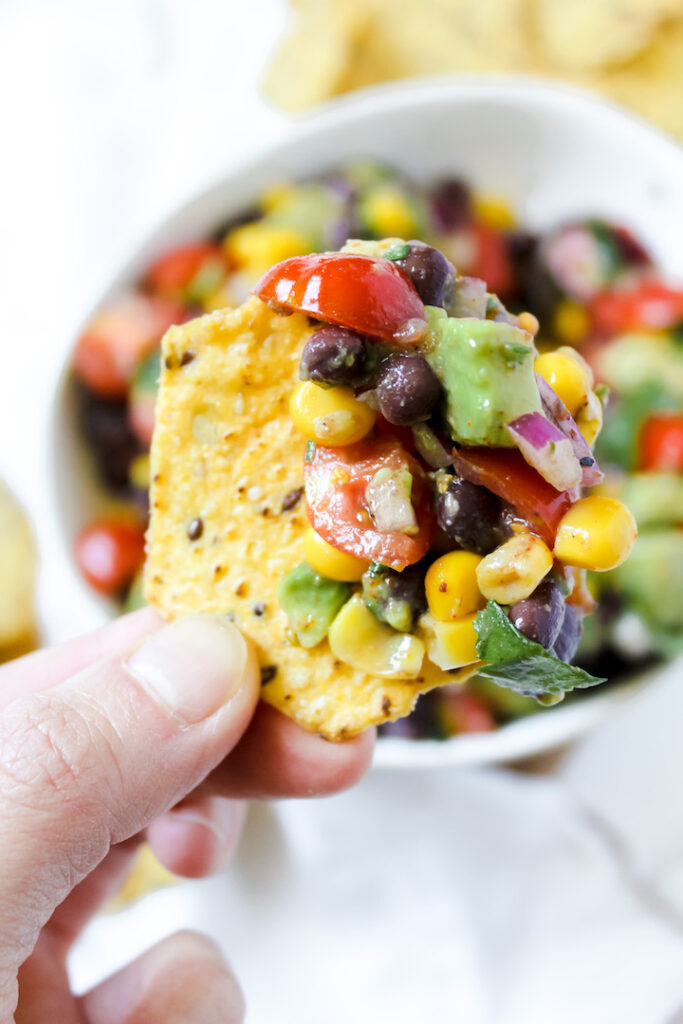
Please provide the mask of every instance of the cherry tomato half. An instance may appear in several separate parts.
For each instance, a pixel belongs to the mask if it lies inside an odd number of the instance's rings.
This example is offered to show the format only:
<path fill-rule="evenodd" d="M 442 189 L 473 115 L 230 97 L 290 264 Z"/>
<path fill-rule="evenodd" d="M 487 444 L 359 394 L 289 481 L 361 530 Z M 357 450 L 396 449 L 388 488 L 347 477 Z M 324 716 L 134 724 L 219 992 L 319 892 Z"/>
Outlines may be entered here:
<path fill-rule="evenodd" d="M 512 505 L 550 547 L 554 547 L 555 535 L 560 519 L 576 499 L 576 493 L 571 491 L 558 491 L 527 464 L 519 452 L 511 449 L 478 447 L 455 450 L 453 454 L 453 463 L 457 472 L 472 483 L 483 485 Z"/>
<path fill-rule="evenodd" d="M 468 267 L 468 275 L 485 280 L 489 292 L 492 292 L 504 297 L 511 289 L 514 281 L 512 264 L 504 235 L 492 227 L 480 222 L 475 222 L 471 227 L 474 243 L 474 254 L 473 261 Z"/>
<path fill-rule="evenodd" d="M 683 414 L 669 413 L 661 413 L 650 417 L 642 428 L 639 441 L 640 457 L 640 469 L 651 470 L 683 472 Z"/>
<path fill-rule="evenodd" d="M 667 329 L 683 321 L 683 290 L 675 289 L 657 281 L 646 281 L 631 291 L 605 291 L 598 294 L 592 301 L 589 308 L 594 329 L 599 334 L 611 337 L 628 331 L 647 329 Z"/>
<path fill-rule="evenodd" d="M 186 316 L 183 307 L 163 299 L 132 291 L 117 296 L 95 314 L 77 344 L 73 359 L 73 367 L 76 374 L 92 391 L 105 397 L 124 398 L 137 365 L 143 357 L 157 345 L 165 332 L 173 323 L 182 323 Z"/>
<path fill-rule="evenodd" d="M 200 241 L 176 247 L 165 253 L 154 262 L 147 272 L 146 279 L 150 287 L 162 295 L 175 297 L 187 287 L 208 262 L 214 263 L 218 266 L 226 263 L 222 248 L 216 243 Z"/>
<path fill-rule="evenodd" d="M 368 561 L 374 561 L 399 570 L 420 560 L 428 551 L 435 532 L 435 519 L 432 505 L 431 488 L 424 472 L 416 460 L 405 451 L 396 439 L 387 437 L 367 439 L 340 449 L 317 446 L 313 459 L 305 464 L 304 474 L 309 519 L 315 531 L 336 548 Z M 377 472 L 385 467 L 391 470 L 407 469 L 413 476 L 411 495 L 419 530 L 414 536 L 400 532 L 380 532 L 374 526 L 365 497 L 366 488 Z"/>
<path fill-rule="evenodd" d="M 294 257 L 278 263 L 261 278 L 252 291 L 261 299 L 290 311 L 302 311 L 322 320 L 389 341 L 412 342 L 423 333 L 426 327 L 425 308 L 414 286 L 395 264 L 385 259 L 349 253 L 335 253 Z"/>
<path fill-rule="evenodd" d="M 77 537 L 74 550 L 76 562 L 80 572 L 91 586 L 99 592 L 108 595 L 116 594 L 129 584 L 142 566 L 144 559 L 144 531 L 141 526 L 120 520 L 102 520 L 85 528 Z"/>

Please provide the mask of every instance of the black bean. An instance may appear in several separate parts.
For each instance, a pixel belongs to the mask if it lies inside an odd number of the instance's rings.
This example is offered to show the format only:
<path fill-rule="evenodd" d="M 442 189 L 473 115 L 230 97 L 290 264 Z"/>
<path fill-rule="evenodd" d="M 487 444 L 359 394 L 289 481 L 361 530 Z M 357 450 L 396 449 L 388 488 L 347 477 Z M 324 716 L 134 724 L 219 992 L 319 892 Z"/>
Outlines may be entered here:
<path fill-rule="evenodd" d="M 309 379 L 318 383 L 337 384 L 349 383 L 361 375 L 365 365 L 367 350 L 367 342 L 361 335 L 341 327 L 327 326 L 315 332 L 309 339 L 303 349 L 300 366 L 300 377 L 304 380 Z"/>
<path fill-rule="evenodd" d="M 421 242 L 410 241 L 408 254 L 405 258 L 395 261 L 397 265 L 409 276 L 422 300 L 426 305 L 437 306 L 445 306 L 452 298 L 456 274 L 454 267 L 440 251 Z"/>
<path fill-rule="evenodd" d="M 566 604 L 564 618 L 557 638 L 554 644 L 553 651 L 560 660 L 570 663 L 576 654 L 583 629 L 583 615 L 575 606 Z"/>
<path fill-rule="evenodd" d="M 543 580 L 529 597 L 512 605 L 509 611 L 509 617 L 514 626 L 528 638 L 542 645 L 545 649 L 550 650 L 558 637 L 565 613 L 565 602 L 561 587 L 554 579 L 548 578 Z"/>
<path fill-rule="evenodd" d="M 125 487 L 128 482 L 130 463 L 141 450 L 141 446 L 133 434 L 129 426 L 127 406 L 125 402 L 103 399 L 82 387 L 80 397 L 80 429 L 87 442 L 92 446 L 101 478 L 107 484 L 115 488 Z"/>
<path fill-rule="evenodd" d="M 503 520 L 503 507 L 500 499 L 485 487 L 473 484 L 459 477 L 440 472 L 437 476 L 435 506 L 438 525 L 458 547 L 483 555 L 488 554 L 504 540 L 508 531 Z"/>
<path fill-rule="evenodd" d="M 431 194 L 432 209 L 437 229 L 444 231 L 451 231 L 463 226 L 470 216 L 470 193 L 466 185 L 458 179 L 446 179 L 435 186 Z"/>
<path fill-rule="evenodd" d="M 386 420 L 395 425 L 411 425 L 428 418 L 441 393 L 441 384 L 423 356 L 419 354 L 393 356 L 385 363 L 380 371 L 376 384 L 378 402 L 380 411 Z"/>

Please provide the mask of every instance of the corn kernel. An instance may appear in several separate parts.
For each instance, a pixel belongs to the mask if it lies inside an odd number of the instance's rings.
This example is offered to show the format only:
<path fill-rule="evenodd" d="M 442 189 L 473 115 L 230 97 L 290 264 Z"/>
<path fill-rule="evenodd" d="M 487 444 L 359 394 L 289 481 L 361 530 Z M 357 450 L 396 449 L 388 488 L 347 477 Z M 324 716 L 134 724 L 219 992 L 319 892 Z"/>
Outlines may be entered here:
<path fill-rule="evenodd" d="M 376 186 L 360 200 L 360 213 L 368 228 L 376 235 L 381 238 L 392 236 L 403 238 L 415 237 L 419 232 L 419 225 L 414 206 L 399 186 L 393 183 L 384 183 Z"/>
<path fill-rule="evenodd" d="M 425 578 L 425 588 L 429 609 L 435 619 L 445 622 L 461 618 L 483 607 L 485 603 L 482 598 L 477 582 L 476 571 L 482 558 L 474 553 L 458 550 L 439 557 L 430 567 Z"/>
<path fill-rule="evenodd" d="M 527 311 L 523 311 L 518 314 L 518 322 L 521 329 L 528 332 L 534 337 L 537 335 L 540 328 L 540 324 L 537 317 L 533 314 Z"/>
<path fill-rule="evenodd" d="M 580 341 L 586 336 L 589 326 L 588 313 L 584 307 L 572 301 L 564 300 L 559 303 L 554 318 L 554 332 L 561 340 L 570 344 L 574 344 Z"/>
<path fill-rule="evenodd" d="M 150 486 L 150 459 L 148 453 L 144 453 L 137 456 L 132 462 L 129 469 L 129 478 L 130 482 L 133 486 L 142 490 L 148 490 Z"/>
<path fill-rule="evenodd" d="M 275 264 L 286 258 L 307 253 L 310 249 L 309 240 L 300 232 L 285 226 L 271 224 L 262 220 L 245 224 L 231 231 L 225 240 L 225 249 L 228 257 L 240 267 L 247 268 L 253 277 L 259 275 Z"/>
<path fill-rule="evenodd" d="M 374 425 L 376 413 L 369 405 L 356 399 L 351 388 L 344 387 L 324 388 L 311 381 L 304 381 L 297 386 L 290 400 L 289 412 L 295 425 L 306 438 L 326 446 L 334 447 L 350 445 L 366 436 Z"/>
<path fill-rule="evenodd" d="M 333 580 L 343 582 L 359 582 L 369 563 L 331 545 L 312 529 L 308 528 L 304 535 L 303 541 L 305 557 L 310 566 L 319 574 Z"/>
<path fill-rule="evenodd" d="M 479 587 L 483 595 L 502 604 L 510 604 L 528 597 L 549 571 L 553 562 L 552 554 L 546 544 L 537 536 L 525 531 L 514 536 L 481 560 L 476 574 Z"/>
<path fill-rule="evenodd" d="M 424 643 L 417 637 L 406 633 L 400 633 L 381 623 L 368 608 L 360 595 L 356 593 L 341 609 L 330 626 L 328 637 L 331 649 L 334 656 L 361 672 L 395 679 L 413 679 L 419 674 L 425 651 Z"/>
<path fill-rule="evenodd" d="M 423 615 L 418 622 L 425 635 L 428 659 L 445 671 L 466 666 L 478 660 L 478 654 L 476 649 L 477 635 L 473 625 L 475 617 L 474 613 L 449 622 L 442 622 L 430 614 Z"/>
<path fill-rule="evenodd" d="M 267 213 L 273 212 L 290 201 L 296 193 L 296 188 L 291 184 L 283 181 L 272 185 L 262 193 L 259 201 L 259 205 L 262 210 Z"/>
<path fill-rule="evenodd" d="M 485 193 L 475 193 L 472 197 L 472 206 L 475 218 L 497 231 L 506 231 L 516 226 L 516 218 L 509 203 L 500 195 Z"/>
<path fill-rule="evenodd" d="M 576 416 L 576 422 L 579 429 L 587 444 L 592 447 L 597 439 L 603 424 L 603 411 L 601 402 L 595 392 L 591 391 L 586 402 L 579 410 Z"/>
<path fill-rule="evenodd" d="M 586 403 L 590 389 L 590 384 L 587 372 L 581 365 L 564 351 L 557 351 L 545 353 L 537 357 L 534 364 L 535 371 L 543 377 L 567 407 L 572 416 Z"/>
<path fill-rule="evenodd" d="M 595 571 L 605 571 L 618 567 L 628 556 L 637 538 L 637 526 L 629 509 L 620 500 L 596 495 L 592 495 L 579 500 L 565 513 L 558 527 L 554 551 L 557 558 L 570 565 Z"/>

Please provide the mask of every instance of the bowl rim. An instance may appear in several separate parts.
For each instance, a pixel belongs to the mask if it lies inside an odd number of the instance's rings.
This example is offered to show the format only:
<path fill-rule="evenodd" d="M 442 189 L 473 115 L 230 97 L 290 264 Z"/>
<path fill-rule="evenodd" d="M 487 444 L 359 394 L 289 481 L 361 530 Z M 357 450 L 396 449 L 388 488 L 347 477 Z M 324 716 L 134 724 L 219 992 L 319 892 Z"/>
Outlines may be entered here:
<path fill-rule="evenodd" d="M 80 579 L 69 543 L 69 531 L 60 490 L 58 447 L 65 428 L 65 402 L 72 355 L 77 338 L 95 311 L 125 284 L 133 281 L 146 255 L 169 225 L 192 213 L 193 209 L 228 187 L 231 179 L 243 179 L 281 152 L 293 149 L 322 129 L 326 131 L 386 112 L 444 102 L 462 105 L 488 99 L 525 104 L 531 108 L 549 107 L 561 117 L 562 110 L 577 111 L 592 119 L 607 119 L 616 127 L 660 151 L 665 159 L 680 162 L 683 173 L 683 146 L 665 132 L 619 104 L 585 88 L 529 75 L 495 74 L 464 74 L 433 76 L 380 84 L 331 99 L 311 110 L 296 115 L 268 141 L 249 148 L 246 152 L 149 221 L 141 223 L 116 272 L 108 275 L 106 286 L 98 289 L 96 301 L 90 302 L 72 330 L 53 390 L 48 421 L 50 432 L 50 493 L 59 535 L 66 549 L 69 568 L 79 585 Z M 557 750 L 599 724 L 657 673 L 656 669 L 580 703 L 555 708 L 505 724 L 493 732 L 455 736 L 447 740 L 405 740 L 386 736 L 377 744 L 373 765 L 378 769 L 405 770 L 459 765 L 468 766 L 507 763 Z M 111 603 L 88 591 L 92 604 L 103 610 Z"/>

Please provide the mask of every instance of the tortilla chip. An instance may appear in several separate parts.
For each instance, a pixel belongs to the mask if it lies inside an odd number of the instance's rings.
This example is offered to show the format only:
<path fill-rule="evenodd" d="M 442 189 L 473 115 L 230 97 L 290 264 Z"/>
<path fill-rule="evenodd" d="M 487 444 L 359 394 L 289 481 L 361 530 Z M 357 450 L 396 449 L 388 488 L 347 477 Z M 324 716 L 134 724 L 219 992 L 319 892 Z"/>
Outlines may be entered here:
<path fill-rule="evenodd" d="M 27 516 L 8 489 L 0 482 L 0 661 L 28 652 L 34 646 L 37 630 L 35 610 L 35 589 L 36 555 L 32 532 Z"/>
<path fill-rule="evenodd" d="M 217 312 L 169 330 L 163 342 L 161 379 L 152 452 L 151 516 L 145 577 L 145 598 L 169 618 L 197 611 L 228 614 L 256 647 L 262 670 L 262 698 L 307 728 L 335 741 L 350 738 L 371 725 L 408 715 L 421 691 L 466 678 L 472 671 L 444 672 L 426 660 L 423 674 L 412 682 L 366 675 L 335 659 L 326 640 L 311 650 L 299 646 L 277 599 L 277 586 L 285 574 L 303 559 L 303 535 L 308 523 L 303 499 L 286 509 L 303 484 L 305 443 L 288 414 L 288 399 L 297 382 L 301 349 L 315 328 L 305 315 L 278 316 L 256 297 L 239 308 Z"/>

